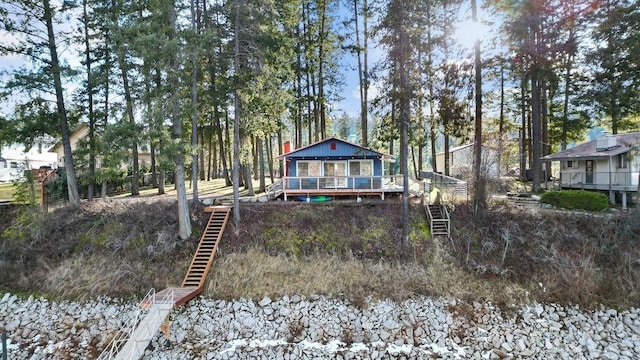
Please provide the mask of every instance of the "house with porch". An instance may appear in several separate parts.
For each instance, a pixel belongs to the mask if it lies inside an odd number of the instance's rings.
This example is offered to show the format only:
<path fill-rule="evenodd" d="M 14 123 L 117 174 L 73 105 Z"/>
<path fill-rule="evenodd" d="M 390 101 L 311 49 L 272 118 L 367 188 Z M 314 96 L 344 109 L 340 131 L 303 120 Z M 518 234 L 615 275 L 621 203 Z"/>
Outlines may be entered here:
<path fill-rule="evenodd" d="M 608 193 L 611 203 L 615 204 L 619 198 L 623 208 L 627 208 L 627 199 L 637 192 L 638 186 L 638 178 L 640 170 L 640 132 L 634 132 L 625 134 L 607 135 L 595 140 L 578 145 L 572 148 L 542 157 L 542 162 L 560 162 L 559 186 L 563 189 L 580 189 L 598 191 Z"/>
<path fill-rule="evenodd" d="M 282 195 L 285 201 L 292 198 L 308 201 L 312 201 L 326 197 L 345 196 L 379 196 L 384 200 L 385 194 L 394 193 L 403 193 L 402 176 L 384 175 L 386 166 L 394 162 L 393 156 L 354 144 L 337 138 L 332 137 L 286 153 L 281 156 L 285 163 L 285 176 L 270 188 L 270 199 Z"/>

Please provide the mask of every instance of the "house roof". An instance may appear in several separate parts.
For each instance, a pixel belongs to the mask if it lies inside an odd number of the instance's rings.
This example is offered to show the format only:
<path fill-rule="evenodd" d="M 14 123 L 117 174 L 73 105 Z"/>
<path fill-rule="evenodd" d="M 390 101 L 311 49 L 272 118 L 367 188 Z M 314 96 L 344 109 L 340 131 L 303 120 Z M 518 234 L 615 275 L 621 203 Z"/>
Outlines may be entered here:
<path fill-rule="evenodd" d="M 466 144 L 455 147 L 449 149 L 449 153 L 452 153 L 460 151 L 469 148 L 471 148 L 475 145 L 472 143 L 468 143 L 470 144 Z M 439 151 L 441 152 L 436 153 L 436 155 L 440 155 L 444 154 L 444 151 Z"/>
<path fill-rule="evenodd" d="M 71 132 L 70 137 L 73 137 L 74 135 L 75 134 L 87 128 L 88 128 L 88 124 L 84 123 L 80 123 L 80 125 L 75 129 Z M 63 146 L 63 145 L 62 141 L 59 141 L 49 149 L 48 152 L 58 152 L 58 148 Z"/>
<path fill-rule="evenodd" d="M 284 154 L 280 155 L 280 157 L 289 157 L 293 155 L 299 155 L 304 156 L 305 150 L 312 148 L 324 143 L 336 142 L 340 142 L 344 144 L 358 148 L 370 153 L 370 155 L 380 156 L 381 158 L 389 160 L 393 159 L 393 155 L 382 153 L 378 151 L 363 147 L 335 137 L 331 137 L 308 145 L 289 152 Z"/>
<path fill-rule="evenodd" d="M 593 140 L 576 146 L 572 148 L 542 157 L 541 161 L 545 162 L 556 161 L 583 160 L 590 160 L 603 159 L 626 153 L 640 145 L 640 131 L 631 133 L 612 135 L 610 136 L 616 139 L 616 145 L 607 149 L 597 149 L 598 140 Z"/>

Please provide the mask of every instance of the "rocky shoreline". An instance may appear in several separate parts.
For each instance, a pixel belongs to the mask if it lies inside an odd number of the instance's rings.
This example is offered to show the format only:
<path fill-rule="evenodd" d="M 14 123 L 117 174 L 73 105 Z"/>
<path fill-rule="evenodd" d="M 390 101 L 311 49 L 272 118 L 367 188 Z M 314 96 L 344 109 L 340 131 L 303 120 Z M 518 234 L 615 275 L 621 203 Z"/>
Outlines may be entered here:
<path fill-rule="evenodd" d="M 224 301 L 199 297 L 172 312 L 169 339 L 159 331 L 146 351 L 144 359 L 385 359 L 392 358 L 415 359 L 435 358 L 450 359 L 491 359 L 514 358 L 549 359 L 636 359 L 640 357 L 640 308 L 618 311 L 611 309 L 583 310 L 578 307 L 535 303 L 510 310 L 507 314 L 489 303 L 466 303 L 458 300 L 421 297 L 397 303 L 389 300 L 375 301 L 365 300 L 357 304 L 341 299 L 313 296 L 308 298 L 298 295 L 274 299 Z M 85 302 L 50 301 L 43 298 L 22 299 L 8 292 L 0 300 L 0 331 L 5 331 L 9 338 L 8 359 L 96 359 L 120 328 L 140 310 L 137 303 L 103 297 Z"/>

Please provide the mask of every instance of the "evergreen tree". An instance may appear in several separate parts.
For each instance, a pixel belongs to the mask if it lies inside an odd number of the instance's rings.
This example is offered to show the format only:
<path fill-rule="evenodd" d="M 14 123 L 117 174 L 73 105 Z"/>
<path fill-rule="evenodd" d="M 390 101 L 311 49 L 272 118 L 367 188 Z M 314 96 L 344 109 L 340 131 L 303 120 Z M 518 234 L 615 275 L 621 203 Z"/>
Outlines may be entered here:
<path fill-rule="evenodd" d="M 67 69 L 58 55 L 58 44 L 62 38 L 63 43 L 71 40 L 56 27 L 62 21 L 71 4 L 66 2 L 58 7 L 52 7 L 49 0 L 38 1 L 24 0 L 7 1 L 3 8 L 4 14 L 0 20 L 1 28 L 7 33 L 6 39 L 17 39 L 13 42 L 7 42 L 0 45 L 0 55 L 16 55 L 24 57 L 27 63 L 34 64 L 33 68 L 22 68 L 13 73 L 13 81 L 6 85 L 10 91 L 16 92 L 20 91 L 31 96 L 27 102 L 40 98 L 46 99 L 52 88 L 55 101 L 55 117 L 58 123 L 64 150 L 65 169 L 69 202 L 72 207 L 80 207 L 80 197 L 78 191 L 70 141 L 69 120 L 65 100 L 65 91 L 63 87 L 63 77 Z M 51 117 L 39 119 L 46 122 L 51 121 Z"/>
<path fill-rule="evenodd" d="M 640 97 L 640 74 L 638 70 L 640 65 L 638 40 L 640 36 L 638 1 L 632 1 L 624 0 L 620 1 L 606 0 L 595 16 L 598 22 L 592 36 L 594 46 L 588 51 L 587 60 L 593 70 L 593 84 L 585 97 L 586 101 L 594 104 L 596 113 L 607 117 L 611 121 L 607 125 L 615 135 L 621 130 L 626 130 L 636 127 L 630 120 L 631 115 L 639 114 L 638 106 Z"/>

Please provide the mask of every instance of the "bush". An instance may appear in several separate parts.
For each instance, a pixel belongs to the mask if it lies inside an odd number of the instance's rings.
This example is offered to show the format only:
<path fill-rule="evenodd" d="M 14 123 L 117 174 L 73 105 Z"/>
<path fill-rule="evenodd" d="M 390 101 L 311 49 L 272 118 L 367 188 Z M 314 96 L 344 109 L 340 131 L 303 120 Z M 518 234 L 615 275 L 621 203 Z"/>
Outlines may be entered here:
<path fill-rule="evenodd" d="M 592 211 L 600 211 L 608 209 L 608 197 L 600 193 L 582 190 L 564 190 L 562 191 L 551 191 L 542 195 L 540 202 L 567 209 L 578 209 Z"/>

